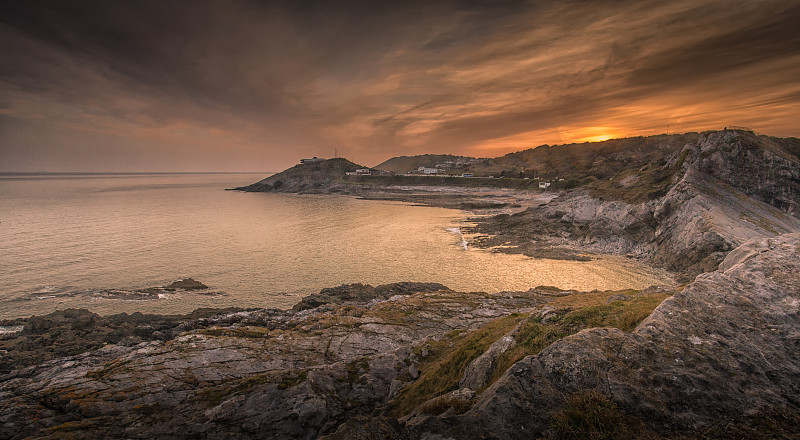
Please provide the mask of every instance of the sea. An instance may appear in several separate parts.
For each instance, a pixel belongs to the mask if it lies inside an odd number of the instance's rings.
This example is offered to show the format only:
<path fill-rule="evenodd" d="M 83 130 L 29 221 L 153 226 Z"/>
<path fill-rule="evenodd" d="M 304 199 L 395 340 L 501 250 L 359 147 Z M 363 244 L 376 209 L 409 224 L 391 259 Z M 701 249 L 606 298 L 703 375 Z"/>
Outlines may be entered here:
<path fill-rule="evenodd" d="M 289 308 L 305 295 L 345 283 L 380 284 L 403 281 L 437 282 L 459 291 L 497 292 L 523 290 L 542 285 L 578 290 L 640 288 L 671 282 L 667 274 L 623 257 L 604 257 L 585 262 L 538 259 L 474 248 L 461 228 L 469 224 L 468 212 L 396 202 L 367 200 L 337 195 L 303 195 L 225 191 L 258 181 L 269 174 L 208 174 L 0 174 L 0 319 L 46 314 L 59 309 L 84 308 L 103 315 L 124 312 L 171 314 L 186 313 L 201 307 L 262 307 Z M 140 299 L 136 292 L 190 277 L 210 287 L 202 291 L 166 291 Z"/>

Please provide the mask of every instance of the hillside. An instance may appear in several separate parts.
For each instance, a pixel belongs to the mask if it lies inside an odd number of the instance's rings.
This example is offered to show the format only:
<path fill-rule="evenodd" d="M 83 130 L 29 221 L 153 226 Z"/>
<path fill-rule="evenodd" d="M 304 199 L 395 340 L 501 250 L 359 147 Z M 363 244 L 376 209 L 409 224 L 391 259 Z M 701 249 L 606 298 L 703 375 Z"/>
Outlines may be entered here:
<path fill-rule="evenodd" d="M 317 192 L 323 189 L 327 190 L 328 186 L 345 176 L 346 172 L 352 172 L 359 168 L 367 168 L 343 158 L 335 158 L 313 163 L 302 163 L 250 185 L 235 189 L 250 192 L 274 191 L 279 192 Z"/>
<path fill-rule="evenodd" d="M 580 179 L 591 178 L 600 179 L 607 178 L 626 169 L 633 169 L 649 164 L 663 162 L 667 157 L 698 138 L 698 133 L 686 133 L 686 134 L 623 138 L 598 142 L 556 145 L 545 145 L 486 160 L 461 168 L 464 172 L 471 172 L 477 175 L 497 175 L 536 177 L 547 179 L 561 178 L 568 179 L 575 178 Z"/>
<path fill-rule="evenodd" d="M 593 181 L 585 187 L 562 193 L 548 203 L 511 215 L 503 215 L 478 224 L 472 231 L 484 235 L 477 240 L 485 246 L 504 245 L 507 252 L 517 251 L 532 256 L 557 248 L 626 255 L 648 260 L 651 264 L 679 273 L 687 282 L 700 273 L 715 269 L 729 251 L 750 239 L 770 237 L 779 234 L 800 231 L 800 158 L 796 155 L 798 140 L 758 136 L 749 131 L 724 130 L 705 133 L 656 163 L 622 171 L 607 179 Z"/>
<path fill-rule="evenodd" d="M 423 154 L 425 155 L 407 156 L 401 156 L 392 158 L 374 167 L 376 169 L 394 172 L 399 174 L 403 174 L 410 171 L 415 171 L 420 167 L 434 168 L 438 165 L 449 165 L 448 162 L 451 162 L 454 167 L 459 163 L 464 162 L 472 162 L 480 159 L 472 158 L 474 157 L 459 156 L 447 154 L 442 155 L 432 154 Z"/>

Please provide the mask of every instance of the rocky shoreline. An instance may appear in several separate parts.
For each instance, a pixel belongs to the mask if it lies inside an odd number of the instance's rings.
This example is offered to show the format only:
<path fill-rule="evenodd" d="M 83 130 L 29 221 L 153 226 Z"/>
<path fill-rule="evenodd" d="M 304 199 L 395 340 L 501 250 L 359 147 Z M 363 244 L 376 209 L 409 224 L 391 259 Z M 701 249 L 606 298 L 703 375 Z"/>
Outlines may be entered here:
<path fill-rule="evenodd" d="M 800 230 L 800 166 L 798 160 L 799 143 L 786 143 L 784 139 L 761 136 L 742 130 L 722 130 L 686 137 L 694 141 L 653 163 L 634 169 L 625 169 L 607 180 L 599 181 L 569 191 L 544 191 L 503 188 L 502 179 L 488 179 L 498 187 L 386 184 L 379 178 L 371 184 L 337 179 L 337 172 L 361 167 L 343 159 L 326 161 L 312 169 L 298 166 L 238 190 L 349 195 L 368 199 L 400 201 L 469 211 L 474 226 L 461 229 L 473 236 L 470 245 L 507 253 L 521 253 L 534 258 L 581 260 L 588 254 L 613 254 L 639 259 L 655 267 L 672 271 L 681 282 L 691 281 L 695 276 L 715 269 L 728 252 L 750 239 L 770 237 Z"/>
<path fill-rule="evenodd" d="M 575 292 L 549 287 L 495 294 L 455 292 L 437 284 L 401 283 L 374 287 L 356 284 L 327 289 L 306 298 L 292 309 L 204 310 L 178 317 L 131 315 L 98 316 L 85 311 L 70 310 L 21 321 L 22 332 L 2 338 L 3 347 L 16 361 L 0 380 L 0 438 L 46 438 L 65 435 L 84 438 L 363 438 L 563 438 L 593 412 L 604 410 L 612 425 L 586 428 L 588 433 L 619 432 L 630 438 L 761 438 L 764 423 L 785 437 L 794 431 L 781 423 L 800 421 L 800 361 L 798 348 L 800 321 L 800 234 L 786 234 L 775 238 L 753 240 L 731 252 L 717 271 L 702 275 L 682 290 Z M 735 436 L 719 430 L 721 426 L 736 426 Z M 42 358 L 48 344 L 57 354 Z M 73 342 L 71 348 L 52 343 L 56 340 Z"/>
<path fill-rule="evenodd" d="M 587 253 L 627 255 L 676 272 L 685 285 L 641 290 L 577 292 L 542 286 L 525 291 L 493 294 L 453 291 L 440 284 L 407 282 L 375 286 L 353 284 L 324 289 L 303 299 L 293 309 L 201 310 L 185 316 L 126 315 L 100 316 L 77 309 L 3 323 L 23 329 L 0 337 L 0 438 L 103 438 L 486 439 L 574 438 L 719 439 L 796 438 L 800 412 L 800 160 L 780 143 L 748 132 L 727 130 L 703 134 L 656 166 L 625 171 L 609 179 L 549 197 L 509 189 L 371 188 L 339 182 L 332 174 L 304 167 L 300 181 L 271 176 L 248 190 L 312 191 L 401 200 L 501 214 L 481 217 L 471 231 L 479 245 L 532 256 L 569 258 Z M 350 165 L 332 162 L 337 173 Z"/>

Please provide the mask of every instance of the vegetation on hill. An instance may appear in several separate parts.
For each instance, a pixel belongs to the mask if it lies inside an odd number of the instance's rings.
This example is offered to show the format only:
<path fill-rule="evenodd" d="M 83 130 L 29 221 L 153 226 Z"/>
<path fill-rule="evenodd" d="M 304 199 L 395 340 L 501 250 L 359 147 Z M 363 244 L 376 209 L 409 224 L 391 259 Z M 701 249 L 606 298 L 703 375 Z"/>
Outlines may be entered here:
<path fill-rule="evenodd" d="M 365 167 L 343 158 L 335 158 L 318 162 L 302 163 L 250 185 L 238 188 L 239 190 L 255 192 L 268 191 L 295 192 L 305 192 L 324 187 L 339 180 L 348 173 Z"/>
<path fill-rule="evenodd" d="M 404 173 L 416 170 L 420 167 L 427 167 L 431 168 L 435 167 L 439 164 L 443 164 L 447 162 L 451 162 L 455 163 L 461 161 L 473 161 L 477 159 L 472 157 L 445 154 L 441 155 L 433 154 L 423 154 L 425 155 L 407 156 L 400 156 L 392 158 L 374 167 L 376 169 L 398 173 Z"/>
<path fill-rule="evenodd" d="M 557 178 L 570 179 L 583 179 L 591 176 L 597 179 L 608 178 L 624 170 L 637 168 L 653 163 L 664 163 L 670 155 L 680 150 L 686 144 L 694 141 L 699 137 L 697 132 L 675 135 L 661 135 L 645 137 L 635 137 L 609 140 L 601 142 L 581 143 L 549 146 L 544 145 L 476 163 L 462 168 L 464 172 L 471 172 L 477 175 L 488 175 L 516 177 L 537 177 L 548 180 Z"/>

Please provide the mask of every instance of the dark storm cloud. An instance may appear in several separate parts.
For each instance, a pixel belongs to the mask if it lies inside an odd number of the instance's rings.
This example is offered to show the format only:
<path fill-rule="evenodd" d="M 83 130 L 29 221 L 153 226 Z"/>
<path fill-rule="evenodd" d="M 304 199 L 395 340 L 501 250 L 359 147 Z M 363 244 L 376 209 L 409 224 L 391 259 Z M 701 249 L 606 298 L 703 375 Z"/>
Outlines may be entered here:
<path fill-rule="evenodd" d="M 800 35 L 795 30 L 800 22 L 800 5 L 790 0 L 736 1 L 575 1 L 321 2 L 228 0 L 155 2 L 70 1 L 6 2 L 0 5 L 0 45 L 4 60 L 0 65 L 0 147 L 5 169 L 75 164 L 76 152 L 93 157 L 99 168 L 120 169 L 120 161 L 141 167 L 199 169 L 283 168 L 304 154 L 330 156 L 332 148 L 369 165 L 394 155 L 429 151 L 494 155 L 536 144 L 603 135 L 633 135 L 659 133 L 668 122 L 677 130 L 714 128 L 732 121 L 778 135 L 799 135 L 796 122 L 800 105 Z"/>

